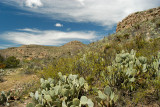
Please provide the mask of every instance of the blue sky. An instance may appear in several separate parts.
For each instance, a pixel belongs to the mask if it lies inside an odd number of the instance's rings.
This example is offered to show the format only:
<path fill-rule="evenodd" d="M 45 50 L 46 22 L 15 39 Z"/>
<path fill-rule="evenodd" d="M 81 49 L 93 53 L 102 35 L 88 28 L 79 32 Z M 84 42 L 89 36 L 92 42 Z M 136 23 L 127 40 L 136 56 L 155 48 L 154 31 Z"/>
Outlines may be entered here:
<path fill-rule="evenodd" d="M 115 32 L 116 28 L 116 24 L 128 15 L 134 12 L 148 9 L 160 6 L 160 1 L 158 0 L 113 0 L 71 0 L 0 0 L 0 49 L 9 47 L 13 47 L 22 45 L 35 44 L 39 45 L 56 46 L 60 46 L 70 41 L 74 40 L 78 40 L 86 44 L 100 39 L 107 35 Z"/>

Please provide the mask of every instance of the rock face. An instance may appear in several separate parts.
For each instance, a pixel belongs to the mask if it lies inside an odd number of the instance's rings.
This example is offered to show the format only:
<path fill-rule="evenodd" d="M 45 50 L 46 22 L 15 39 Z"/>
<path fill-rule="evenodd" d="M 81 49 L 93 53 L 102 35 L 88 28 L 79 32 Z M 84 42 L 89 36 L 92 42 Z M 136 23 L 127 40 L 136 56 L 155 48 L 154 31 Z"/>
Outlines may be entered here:
<path fill-rule="evenodd" d="M 156 8 L 154 8 L 146 11 L 138 12 L 131 14 L 127 17 L 117 24 L 117 27 L 116 32 L 118 32 L 118 31 L 132 27 L 139 23 L 144 21 L 151 20 L 157 17 L 160 17 L 160 7 Z"/>

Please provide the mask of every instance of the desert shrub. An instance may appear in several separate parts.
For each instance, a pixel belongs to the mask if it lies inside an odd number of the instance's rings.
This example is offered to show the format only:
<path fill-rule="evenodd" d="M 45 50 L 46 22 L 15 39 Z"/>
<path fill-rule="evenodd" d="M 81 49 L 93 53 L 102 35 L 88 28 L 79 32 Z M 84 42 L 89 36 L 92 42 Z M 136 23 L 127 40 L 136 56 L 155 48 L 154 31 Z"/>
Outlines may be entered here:
<path fill-rule="evenodd" d="M 121 35 L 116 35 L 116 36 L 114 40 L 118 42 L 121 42 L 123 38 L 123 36 Z"/>
<path fill-rule="evenodd" d="M 160 89 L 159 91 L 160 87 L 160 84 L 159 79 L 154 79 L 150 80 L 146 80 L 148 84 L 146 84 L 147 86 L 147 88 L 139 88 L 135 93 L 134 91 L 133 96 L 132 103 L 136 104 L 138 103 L 147 105 L 150 104 L 155 103 L 160 104 L 159 102 L 160 100 Z"/>
<path fill-rule="evenodd" d="M 42 60 L 44 59 L 39 60 L 38 58 L 37 60 L 35 59 L 31 61 L 25 60 L 23 60 L 22 65 L 23 69 L 22 72 L 26 74 L 33 74 L 38 72 L 42 70 L 43 70 L 44 67 L 48 65 L 46 64 L 49 62 Z"/>
<path fill-rule="evenodd" d="M 38 73 L 42 76 L 40 77 L 47 78 L 57 78 L 58 74 L 59 71 L 63 73 L 64 74 L 68 74 L 70 73 L 75 74 L 74 70 L 73 72 L 75 65 L 75 61 L 76 61 L 75 57 L 71 58 L 63 58 L 53 59 L 55 60 L 51 63 L 50 63 L 45 67 L 44 67 L 42 71 Z"/>
<path fill-rule="evenodd" d="M 136 24 L 135 26 L 134 24 L 134 28 L 137 30 L 141 29 L 140 28 L 140 24 Z"/>
<path fill-rule="evenodd" d="M 126 39 L 129 39 L 129 34 L 125 33 L 127 34 L 125 34 L 122 36 Z"/>
<path fill-rule="evenodd" d="M 104 51 L 110 49 L 111 48 L 110 44 L 106 44 L 105 48 L 104 46 Z"/>
<path fill-rule="evenodd" d="M 6 65 L 2 63 L 0 63 L 0 69 L 2 69 L 6 67 Z"/>
<path fill-rule="evenodd" d="M 3 79 L 4 74 L 5 76 L 5 71 L 2 69 L 0 69 L 0 82 L 1 82 L 5 81 Z"/>
<path fill-rule="evenodd" d="M 141 37 L 143 36 L 136 36 L 135 39 L 135 43 L 136 45 L 138 50 L 139 50 L 145 47 L 146 43 L 146 41 Z"/>
<path fill-rule="evenodd" d="M 0 69 L 2 69 L 6 67 L 6 65 L 4 63 L 4 59 L 0 54 Z"/>
<path fill-rule="evenodd" d="M 160 20 L 159 18 L 156 22 L 156 27 L 159 28 L 160 28 Z"/>
<path fill-rule="evenodd" d="M 78 74 L 84 77 L 88 82 L 91 86 L 96 85 L 103 85 L 98 83 L 100 79 L 99 77 L 101 72 L 102 71 L 106 69 L 107 62 L 106 60 L 105 62 L 106 58 L 105 54 L 100 53 L 96 52 L 90 52 L 86 53 L 82 55 L 78 56 L 81 57 L 76 61 L 74 71 Z"/>
<path fill-rule="evenodd" d="M 17 58 L 13 56 L 9 57 L 5 60 L 6 67 L 9 68 L 14 68 L 18 66 L 20 62 L 20 60 L 19 59 L 15 59 Z"/>
<path fill-rule="evenodd" d="M 0 55 L 0 63 L 3 63 L 4 62 L 4 58 Z"/>
<path fill-rule="evenodd" d="M 92 84 L 96 84 L 96 83 L 100 78 L 99 79 L 100 72 L 104 70 L 105 69 L 108 62 L 106 61 L 105 63 L 106 57 L 106 56 L 107 55 L 94 52 L 88 52 L 84 54 L 78 54 L 78 55 L 71 58 L 60 58 L 53 63 L 44 68 L 44 69 L 41 73 L 42 77 L 46 78 L 51 77 L 52 77 L 56 78 L 59 71 L 63 73 L 64 74 L 68 75 L 70 73 L 74 74 L 78 74 L 82 76 L 87 80 L 90 85 Z"/>

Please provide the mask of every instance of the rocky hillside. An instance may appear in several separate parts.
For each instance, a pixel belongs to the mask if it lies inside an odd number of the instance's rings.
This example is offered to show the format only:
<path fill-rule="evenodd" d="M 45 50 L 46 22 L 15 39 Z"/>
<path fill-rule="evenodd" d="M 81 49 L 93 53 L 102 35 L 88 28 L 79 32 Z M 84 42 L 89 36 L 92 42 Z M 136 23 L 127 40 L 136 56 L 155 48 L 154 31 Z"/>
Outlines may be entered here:
<path fill-rule="evenodd" d="M 117 32 L 122 30 L 125 29 L 132 27 L 133 27 L 138 23 L 140 23 L 145 21 L 152 20 L 156 18 L 160 18 L 160 7 L 156 8 L 155 8 L 145 11 L 138 12 L 131 14 L 127 17 L 117 24 L 117 29 L 116 30 Z"/>
<path fill-rule="evenodd" d="M 115 47 L 118 49 L 116 46 L 118 45 L 119 46 L 122 48 L 129 46 L 132 44 L 133 45 L 132 43 L 136 44 L 135 45 L 140 41 L 137 40 L 141 40 L 152 41 L 155 39 L 156 39 L 160 38 L 160 6 L 159 8 L 155 8 L 144 11 L 138 12 L 132 14 L 127 17 L 121 22 L 117 24 L 117 29 L 116 33 L 109 35 L 108 36 L 103 38 L 103 39 L 93 43 L 89 44 L 89 50 L 93 51 L 98 52 L 101 50 L 104 51 L 107 47 L 107 50 L 112 48 Z M 126 45 L 126 44 L 130 44 L 130 45 Z M 137 42 L 137 43 L 133 43 L 135 42 Z M 114 52 L 116 52 L 115 50 Z"/>
<path fill-rule="evenodd" d="M 66 55 L 70 55 L 74 54 L 80 49 L 83 47 L 87 46 L 86 45 L 81 43 L 82 42 L 76 41 L 72 41 L 64 45 L 59 47 L 49 46 L 33 45 L 23 45 L 20 47 L 14 47 L 6 49 L 0 50 L 0 54 L 5 57 L 12 56 L 14 56 L 21 60 L 24 59 L 30 60 L 36 58 L 48 58 L 53 57 L 51 58 L 58 57 Z"/>
<path fill-rule="evenodd" d="M 96 42 L 94 42 L 88 45 L 85 45 L 78 41 L 72 41 L 62 46 L 58 47 L 49 46 L 31 45 L 24 45 L 20 47 L 15 47 L 2 50 L 0 50 L 0 54 L 5 57 L 11 56 L 15 56 L 20 59 L 26 59 L 30 60 L 34 58 L 49 58 L 51 57 L 56 58 L 56 57 L 72 55 L 76 53 L 80 50 L 81 51 L 86 52 L 89 50 L 96 51 L 94 52 L 99 52 L 99 50 L 103 50 L 106 45 L 113 44 L 116 42 L 116 44 L 129 42 L 137 37 L 140 37 L 146 39 L 144 40 L 148 40 L 160 37 L 160 7 L 156 8 L 155 8 L 144 11 L 134 13 L 130 15 L 117 24 L 117 26 L 116 33 L 104 38 L 103 39 Z"/>

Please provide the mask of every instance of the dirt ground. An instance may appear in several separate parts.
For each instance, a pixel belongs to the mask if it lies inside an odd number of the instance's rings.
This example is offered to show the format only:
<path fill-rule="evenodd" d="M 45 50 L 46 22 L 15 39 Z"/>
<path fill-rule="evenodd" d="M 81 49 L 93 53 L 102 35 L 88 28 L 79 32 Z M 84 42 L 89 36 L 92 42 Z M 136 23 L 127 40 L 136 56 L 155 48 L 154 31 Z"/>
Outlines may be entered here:
<path fill-rule="evenodd" d="M 25 74 L 21 73 L 21 70 L 20 69 L 16 69 L 16 71 L 14 68 L 14 71 L 10 73 L 5 76 L 4 76 L 3 80 L 4 78 L 4 82 L 1 82 L 0 85 L 0 91 L 7 91 L 18 87 L 22 85 L 22 84 L 29 83 L 33 81 L 39 80 L 37 79 L 39 78 L 35 75 L 34 74 L 30 75 Z"/>
<path fill-rule="evenodd" d="M 11 72 L 7 74 L 3 77 L 4 81 L 5 82 L 1 82 L 0 85 L 0 92 L 3 91 L 7 91 L 20 88 L 25 84 L 31 83 L 39 80 L 37 76 L 34 74 L 29 75 L 25 74 L 22 73 L 20 68 L 15 69 L 9 71 Z M 26 98 L 23 103 L 18 102 L 18 103 L 12 105 L 11 107 L 26 107 L 26 104 L 29 102 L 31 102 L 31 98 Z M 1 105 L 0 107 L 2 107 Z"/>

